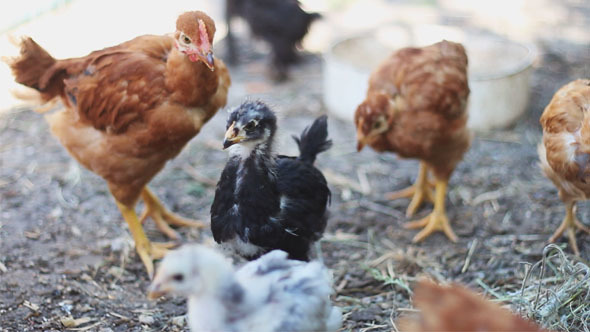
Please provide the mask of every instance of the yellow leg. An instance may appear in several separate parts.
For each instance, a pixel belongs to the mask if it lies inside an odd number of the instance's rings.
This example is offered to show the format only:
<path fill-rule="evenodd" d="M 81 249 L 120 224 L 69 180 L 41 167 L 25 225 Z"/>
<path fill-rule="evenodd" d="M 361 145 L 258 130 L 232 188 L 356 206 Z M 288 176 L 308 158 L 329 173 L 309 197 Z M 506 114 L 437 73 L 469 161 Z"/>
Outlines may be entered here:
<path fill-rule="evenodd" d="M 575 201 L 565 203 L 566 216 L 564 218 L 561 224 L 551 237 L 550 236 L 549 242 L 555 242 L 566 230 L 568 236 L 570 245 L 575 255 L 579 256 L 580 254 L 579 250 L 575 236 L 575 230 L 580 229 L 590 234 L 590 229 L 584 225 L 576 218 L 575 213 Z"/>
<path fill-rule="evenodd" d="M 166 254 L 169 248 L 171 248 L 176 244 L 172 243 L 153 243 L 149 241 L 137 216 L 133 208 L 134 207 L 129 207 L 117 201 L 117 204 L 124 218 L 127 223 L 135 243 L 135 247 L 138 254 L 143 263 L 150 278 L 152 278 L 154 270 L 153 260 L 163 258 Z"/>
<path fill-rule="evenodd" d="M 411 186 L 402 190 L 386 194 L 389 200 L 394 200 L 400 198 L 406 198 L 411 197 L 411 201 L 406 210 L 406 216 L 409 217 L 413 216 L 416 211 L 421 205 L 425 199 L 427 199 L 432 202 L 434 201 L 432 191 L 432 185 L 428 179 L 428 166 L 424 162 L 420 162 L 420 167 L 418 176 L 415 183 Z"/>
<path fill-rule="evenodd" d="M 423 240 L 435 231 L 442 230 L 452 242 L 457 242 L 457 237 L 451 227 L 445 212 L 445 200 L 448 180 L 438 180 L 437 178 L 435 186 L 436 193 L 434 204 L 434 209 L 432 213 L 423 219 L 411 222 L 404 225 L 405 228 L 412 229 L 423 227 L 423 229 L 411 240 L 415 243 Z"/>
<path fill-rule="evenodd" d="M 172 225 L 182 227 L 189 227 L 204 228 L 205 224 L 200 221 L 195 221 L 183 218 L 167 210 L 164 206 L 150 189 L 144 186 L 141 196 L 145 203 L 146 207 L 139 220 L 142 224 L 149 215 L 154 221 L 158 229 L 169 238 L 177 241 L 181 236 L 169 226 Z"/>

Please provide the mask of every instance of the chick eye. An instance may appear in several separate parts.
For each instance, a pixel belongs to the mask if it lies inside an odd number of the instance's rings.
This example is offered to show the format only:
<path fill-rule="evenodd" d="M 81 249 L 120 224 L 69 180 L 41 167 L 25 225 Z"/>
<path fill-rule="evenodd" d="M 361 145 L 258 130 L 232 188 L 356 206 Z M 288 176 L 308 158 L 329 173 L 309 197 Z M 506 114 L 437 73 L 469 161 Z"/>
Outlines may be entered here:
<path fill-rule="evenodd" d="M 174 274 L 172 277 L 173 280 L 178 282 L 182 282 L 184 280 L 184 276 L 181 274 Z"/>
<path fill-rule="evenodd" d="M 252 121 L 248 122 L 244 128 L 245 130 L 249 131 L 254 129 L 256 125 L 255 121 Z"/>
<path fill-rule="evenodd" d="M 191 39 L 188 36 L 184 35 L 180 38 L 182 38 L 182 40 L 185 44 L 189 44 L 191 43 Z"/>

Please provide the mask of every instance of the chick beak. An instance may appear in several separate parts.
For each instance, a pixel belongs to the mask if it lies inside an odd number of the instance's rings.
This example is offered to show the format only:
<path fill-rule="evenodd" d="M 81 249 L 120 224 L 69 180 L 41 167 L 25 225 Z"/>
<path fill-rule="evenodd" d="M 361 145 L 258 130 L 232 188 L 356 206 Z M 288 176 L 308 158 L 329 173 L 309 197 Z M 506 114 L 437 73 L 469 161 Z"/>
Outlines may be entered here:
<path fill-rule="evenodd" d="M 167 292 L 166 291 L 162 289 L 162 285 L 159 281 L 155 280 L 154 281 L 150 286 L 148 289 L 148 293 L 147 295 L 148 299 L 153 300 L 157 299 L 167 294 Z"/>
<path fill-rule="evenodd" d="M 225 134 L 225 136 L 223 144 L 223 148 L 224 150 L 233 145 L 240 142 L 245 138 L 241 136 L 238 136 L 239 130 L 238 128 L 235 128 L 235 120 L 227 130 Z"/>

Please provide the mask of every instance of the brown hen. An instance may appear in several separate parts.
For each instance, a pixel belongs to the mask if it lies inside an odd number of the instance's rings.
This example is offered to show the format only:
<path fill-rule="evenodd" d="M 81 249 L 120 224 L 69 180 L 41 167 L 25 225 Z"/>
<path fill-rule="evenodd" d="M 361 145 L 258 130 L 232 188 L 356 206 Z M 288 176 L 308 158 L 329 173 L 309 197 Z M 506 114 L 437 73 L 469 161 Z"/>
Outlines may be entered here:
<path fill-rule="evenodd" d="M 456 284 L 448 287 L 440 286 L 428 281 L 421 281 L 416 289 L 413 298 L 414 306 L 422 311 L 418 317 L 403 317 L 399 322 L 400 331 L 409 332 L 443 331 L 447 332 L 456 331 L 487 331 L 491 332 L 508 331 L 518 331 L 522 332 L 529 331 L 548 331 L 525 319 L 514 314 L 508 310 L 501 307 L 497 304 L 485 299 L 468 289 Z"/>
<path fill-rule="evenodd" d="M 543 130 L 543 142 L 538 147 L 541 168 L 545 174 L 555 185 L 558 189 L 560 199 L 564 202 L 566 209 L 566 214 L 561 224 L 548 241 L 553 242 L 566 231 L 574 254 L 579 255 L 575 234 L 577 228 L 590 234 L 590 229 L 579 221 L 575 215 L 575 206 L 577 201 L 590 199 L 590 79 L 579 79 L 564 86 L 557 91 L 543 113 L 540 120 Z"/>
<path fill-rule="evenodd" d="M 30 38 L 25 38 L 21 44 L 20 56 L 9 61 L 16 81 L 37 90 L 45 102 L 61 99 L 64 109 L 46 116 L 52 132 L 80 163 L 105 179 L 134 238 L 136 249 L 150 276 L 153 274 L 153 260 L 163 257 L 171 244 L 149 242 L 140 223 L 150 215 L 160 230 L 174 240 L 179 236 L 169 225 L 203 227 L 202 223 L 187 220 L 169 212 L 145 185 L 164 167 L 167 161 L 177 155 L 184 146 L 219 109 L 225 105 L 230 78 L 224 63 L 213 58 L 211 47 L 215 30 L 214 20 L 201 11 L 183 13 L 177 19 L 175 36 L 144 35 L 116 46 L 93 52 L 84 57 L 56 60 Z M 134 207 L 140 196 L 145 201 L 146 209 L 141 218 L 137 217 Z"/>
<path fill-rule="evenodd" d="M 436 230 L 441 230 L 455 243 L 457 238 L 449 224 L 445 209 L 445 199 L 448 181 L 455 167 L 469 148 L 471 135 L 466 127 L 467 117 L 466 107 L 469 90 L 467 79 L 467 57 L 462 44 L 445 41 L 421 48 L 406 48 L 396 51 L 377 68 L 371 75 L 366 99 L 357 108 L 354 119 L 357 129 L 358 151 L 366 144 L 379 152 L 387 151 L 394 152 L 405 158 L 415 158 L 421 160 L 418 178 L 413 186 L 388 195 L 391 200 L 403 197 L 412 197 L 406 212 L 407 217 L 412 216 L 426 198 L 434 203 L 434 211 L 426 218 L 406 224 L 407 228 L 425 227 L 413 238 L 414 243 L 420 241 Z M 435 194 L 432 193 L 432 185 L 428 179 L 428 172 L 433 172 L 435 179 Z"/>

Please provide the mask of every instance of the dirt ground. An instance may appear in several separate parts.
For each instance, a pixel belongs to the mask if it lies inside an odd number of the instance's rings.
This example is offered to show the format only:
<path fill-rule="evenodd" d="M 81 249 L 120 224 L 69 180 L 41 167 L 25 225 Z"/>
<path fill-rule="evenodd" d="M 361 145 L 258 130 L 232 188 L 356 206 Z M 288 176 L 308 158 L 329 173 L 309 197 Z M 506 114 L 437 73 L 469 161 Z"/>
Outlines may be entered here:
<path fill-rule="evenodd" d="M 548 238 L 561 221 L 564 209 L 552 184 L 542 175 L 537 165 L 536 146 L 540 140 L 539 116 L 555 90 L 568 81 L 590 74 L 590 48 L 555 36 L 538 35 L 535 41 L 541 53 L 532 76 L 530 101 L 526 115 L 511 129 L 477 134 L 471 148 L 451 179 L 446 207 L 453 227 L 460 239 L 455 245 L 438 233 L 418 245 L 410 242 L 416 232 L 401 227 L 408 219 L 403 215 L 409 200 L 386 201 L 383 193 L 408 186 L 416 177 L 418 161 L 398 159 L 394 154 L 378 154 L 367 149 L 357 154 L 353 123 L 329 118 L 329 132 L 335 146 L 318 158 L 317 165 L 326 174 L 333 194 L 328 231 L 321 243 L 322 256 L 326 265 L 334 271 L 335 301 L 345 312 L 344 329 L 359 331 L 391 331 L 396 318 L 411 310 L 411 289 L 416 279 L 424 276 L 444 282 L 458 281 L 480 292 L 518 290 L 527 264 L 538 261 Z M 42 116 L 23 107 L 0 115 L 0 331 L 58 331 L 66 329 L 81 331 L 187 331 L 182 315 L 187 311 L 185 301 L 177 297 L 148 302 L 145 295 L 149 280 L 133 249 L 131 238 L 103 180 L 78 165 L 50 134 Z M 317 116 L 327 112 L 322 102 L 321 55 L 307 54 L 300 65 L 291 71 L 291 81 L 276 85 L 265 77 L 268 60 L 263 50 L 247 48 L 241 66 L 230 68 L 234 84 L 228 107 L 237 105 L 245 95 L 254 95 L 274 105 L 280 116 L 277 152 L 295 154 L 297 150 L 289 135 L 297 134 Z M 185 216 L 207 220 L 216 181 L 228 155 L 221 148 L 226 112 L 221 110 L 173 161 L 149 185 L 171 209 Z M 179 229 L 185 241 L 214 244 L 209 230 Z M 590 258 L 590 236 L 578 235 L 578 242 L 584 259 Z M 587 224 L 590 220 L 590 205 L 583 203 L 578 207 L 578 217 Z M 572 10 L 590 11 L 588 3 L 569 1 L 565 6 Z M 149 220 L 146 225 L 150 239 L 164 240 Z M 432 207 L 426 204 L 415 217 L 427 216 Z M 563 237 L 559 243 L 565 248 L 568 242 Z M 569 24 L 588 24 L 588 19 Z"/>

